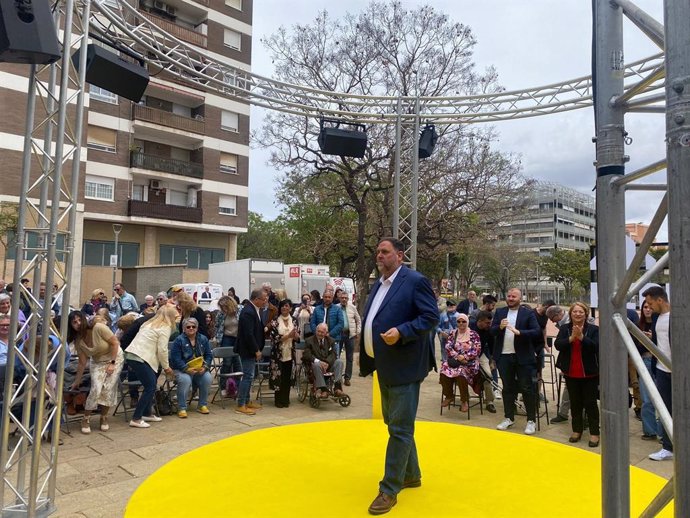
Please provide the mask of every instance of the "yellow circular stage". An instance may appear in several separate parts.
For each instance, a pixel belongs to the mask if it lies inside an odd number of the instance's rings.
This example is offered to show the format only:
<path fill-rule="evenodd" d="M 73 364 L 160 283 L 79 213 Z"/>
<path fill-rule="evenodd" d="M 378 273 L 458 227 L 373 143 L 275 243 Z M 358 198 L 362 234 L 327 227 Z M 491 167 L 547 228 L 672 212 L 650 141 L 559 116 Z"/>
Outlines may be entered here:
<path fill-rule="evenodd" d="M 286 517 L 368 517 L 367 508 L 378 492 L 378 483 L 383 473 L 387 431 L 381 420 L 365 420 L 332 421 L 268 428 L 234 436 L 202 447 L 176 458 L 151 475 L 137 490 L 129 501 L 125 518 L 184 517 Z M 601 497 L 600 456 L 580 449 L 529 436 L 447 423 L 417 422 L 416 439 L 422 473 L 422 487 L 402 490 L 389 517 L 551 518 L 562 517 L 584 518 L 601 516 Z M 638 516 L 666 482 L 663 478 L 640 469 L 631 467 L 631 515 Z M 671 504 L 659 516 L 672 517 Z"/>

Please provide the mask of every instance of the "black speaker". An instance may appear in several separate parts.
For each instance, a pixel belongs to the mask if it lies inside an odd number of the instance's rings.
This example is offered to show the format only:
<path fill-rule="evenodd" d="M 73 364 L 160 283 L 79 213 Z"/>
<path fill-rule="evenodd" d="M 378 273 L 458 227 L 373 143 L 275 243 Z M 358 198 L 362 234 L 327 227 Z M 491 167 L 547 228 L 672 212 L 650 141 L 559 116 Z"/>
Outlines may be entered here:
<path fill-rule="evenodd" d="M 321 151 L 325 154 L 359 158 L 364 157 L 367 144 L 367 136 L 365 126 L 361 124 L 351 123 L 336 120 L 322 119 L 318 142 Z M 352 127 L 356 129 L 341 129 L 339 124 L 344 124 Z M 333 127 L 329 127 L 324 124 L 329 122 L 336 125 Z"/>
<path fill-rule="evenodd" d="M 438 138 L 434 125 L 427 125 L 422 131 L 419 140 L 418 147 L 419 159 L 429 158 L 433 152 Z"/>
<path fill-rule="evenodd" d="M 139 102 L 149 82 L 149 75 L 147 70 L 143 67 L 124 60 L 114 53 L 94 44 L 89 44 L 87 48 L 86 77 L 86 82 L 102 88 L 132 101 Z M 78 69 L 80 50 L 71 55 L 74 66 Z"/>
<path fill-rule="evenodd" d="M 31 64 L 48 64 L 57 61 L 61 56 L 61 51 L 48 0 L 0 0 L 0 62 L 5 62 Z"/>

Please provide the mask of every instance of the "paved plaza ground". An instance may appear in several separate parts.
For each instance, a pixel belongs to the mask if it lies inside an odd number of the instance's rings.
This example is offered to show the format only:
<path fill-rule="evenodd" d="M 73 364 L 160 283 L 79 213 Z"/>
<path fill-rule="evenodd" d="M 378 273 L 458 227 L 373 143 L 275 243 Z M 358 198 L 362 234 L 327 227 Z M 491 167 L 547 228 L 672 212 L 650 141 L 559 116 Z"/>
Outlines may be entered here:
<path fill-rule="evenodd" d="M 52 516 L 67 517 L 121 517 L 128 501 L 135 490 L 149 475 L 172 459 L 196 448 L 214 441 L 261 428 L 316 421 L 368 418 L 372 416 L 372 378 L 354 377 L 351 388 L 346 386 L 353 402 L 347 409 L 328 401 L 315 410 L 306 403 L 298 403 L 295 390 L 291 395 L 292 405 L 286 409 L 276 408 L 271 400 L 266 400 L 264 407 L 256 416 L 243 416 L 233 412 L 234 402 L 228 400 L 224 410 L 219 404 L 210 405 L 211 413 L 204 416 L 194 411 L 195 402 L 186 420 L 171 415 L 147 429 L 131 429 L 122 413 L 110 418 L 111 428 L 106 434 L 97 430 L 97 417 L 92 420 L 92 434 L 81 435 L 78 422 L 70 423 L 70 434 L 62 433 L 64 444 L 60 447 L 57 480 L 57 512 Z M 486 410 L 482 416 L 477 407 L 472 409 L 470 420 L 455 407 L 440 415 L 440 387 L 437 374 L 432 372 L 422 386 L 418 419 L 492 428 L 502 419 L 502 401 L 497 401 L 497 414 L 490 414 Z M 630 410 L 630 463 L 669 479 L 672 474 L 673 462 L 653 462 L 647 458 L 648 454 L 659 449 L 659 443 L 640 440 L 641 424 Z M 570 445 L 567 440 L 571 432 L 570 423 L 551 425 L 541 418 L 541 429 L 536 436 L 573 447 L 592 451 L 585 440 L 576 445 Z M 518 416 L 514 427 L 506 433 L 524 433 L 525 416 Z M 555 416 L 556 410 L 550 387 L 547 385 L 548 408 L 550 417 Z M 333 437 L 334 442 L 348 440 L 348 437 Z"/>

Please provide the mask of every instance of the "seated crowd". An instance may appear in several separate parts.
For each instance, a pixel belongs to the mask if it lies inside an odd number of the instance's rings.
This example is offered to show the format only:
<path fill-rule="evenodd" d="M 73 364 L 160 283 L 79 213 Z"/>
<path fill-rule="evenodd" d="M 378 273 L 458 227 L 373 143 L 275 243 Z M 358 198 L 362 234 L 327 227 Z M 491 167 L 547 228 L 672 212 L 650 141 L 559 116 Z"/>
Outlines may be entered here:
<path fill-rule="evenodd" d="M 198 395 L 197 412 L 208 415 L 209 394 L 213 380 L 213 347 L 232 347 L 235 353 L 224 356 L 218 372 L 227 374 L 219 391 L 222 397 L 237 397 L 236 413 L 251 416 L 263 407 L 249 396 L 258 361 L 268 363 L 268 379 L 278 408 L 289 408 L 294 378 L 302 364 L 308 373 L 315 399 L 344 396 L 343 386 L 351 385 L 355 349 L 362 330 L 361 317 L 345 291 L 326 289 L 322 295 L 317 292 L 305 293 L 296 305 L 279 290 L 275 293 L 268 282 L 241 303 L 233 288 L 218 300 L 216 311 L 205 311 L 184 291 L 146 295 L 142 305 L 118 282 L 109 301 L 103 289 L 95 289 L 80 310 L 70 311 L 64 387 L 68 413 L 82 412 L 81 432 L 91 433 L 91 414 L 98 411 L 100 431 L 109 430 L 108 414 L 118 401 L 120 379 L 130 382 L 130 405 L 135 410 L 129 426 L 143 429 L 162 419 L 154 411 L 154 399 L 163 375 L 176 385 L 178 416 L 186 419 L 191 394 Z M 440 376 L 443 408 L 455 403 L 456 386 L 462 412 L 469 411 L 470 387 L 481 396 L 488 412 L 497 413 L 495 401 L 503 399 L 504 416 L 497 428 L 504 431 L 515 425 L 516 402 L 520 398 L 528 416 L 524 433 L 534 435 L 540 398 L 538 391 L 545 355 L 552 352 L 545 330 L 550 320 L 558 330 L 553 345 L 558 353 L 556 364 L 565 382 L 558 413 L 550 423 L 573 422 L 569 442 L 580 442 L 585 429 L 589 430 L 589 447 L 599 446 L 599 333 L 587 305 L 577 301 L 566 310 L 548 300 L 534 308 L 522 303 L 522 293 L 516 287 L 507 292 L 506 306 L 496 309 L 497 298 L 486 294 L 480 306 L 474 291 L 458 304 L 437 295 L 440 321 L 436 332 L 441 355 Z M 669 298 L 661 287 L 646 290 L 640 317 L 631 309 L 627 317 L 670 357 L 668 337 Z M 649 391 L 630 364 L 629 369 L 636 415 L 642 422 L 644 440 L 662 440 L 662 450 L 649 456 L 654 460 L 672 459 L 672 444 L 656 417 Z M 662 363 L 653 364 L 651 353 L 637 340 L 638 349 L 670 411 L 670 374 Z M 0 365 L 6 365 L 9 343 L 9 320 L 13 309 L 6 288 L 0 289 Z M 62 305 L 55 285 L 50 305 L 57 316 Z M 30 310 L 28 304 L 17 309 L 20 329 Z M 43 285 L 40 299 L 47 297 Z M 264 348 L 268 342 L 270 350 L 268 357 Z"/>

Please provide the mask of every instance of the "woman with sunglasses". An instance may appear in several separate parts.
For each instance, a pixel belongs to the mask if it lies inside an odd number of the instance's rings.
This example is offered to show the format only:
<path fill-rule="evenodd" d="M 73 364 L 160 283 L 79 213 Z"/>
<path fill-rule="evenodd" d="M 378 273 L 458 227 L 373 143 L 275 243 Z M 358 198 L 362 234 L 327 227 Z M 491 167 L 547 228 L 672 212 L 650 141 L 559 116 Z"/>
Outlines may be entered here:
<path fill-rule="evenodd" d="M 199 388 L 199 397 L 197 411 L 202 414 L 209 414 L 208 404 L 208 394 L 212 379 L 209 370 L 212 364 L 213 358 L 209 340 L 203 335 L 199 333 L 199 323 L 196 318 L 188 317 L 182 323 L 183 333 L 176 338 L 171 347 L 170 356 L 170 365 L 174 370 L 177 382 L 178 417 L 187 418 L 187 399 L 190 388 Z"/>
<path fill-rule="evenodd" d="M 182 323 L 188 318 L 194 318 L 198 324 L 198 333 L 208 339 L 212 335 L 206 325 L 204 310 L 196 304 L 191 295 L 183 291 L 180 291 L 175 294 L 176 301 L 180 316 L 180 326 L 179 330 L 180 334 L 184 334 L 184 330 L 182 327 Z"/>
<path fill-rule="evenodd" d="M 103 289 L 97 289 L 92 292 L 90 300 L 86 302 L 83 306 L 81 311 L 86 315 L 90 316 L 95 315 L 97 311 L 101 308 L 107 308 L 110 312 L 110 307 L 107 302 L 107 297 Z"/>
<path fill-rule="evenodd" d="M 129 368 L 134 371 L 138 380 L 142 383 L 143 391 L 136 405 L 133 417 L 129 425 L 136 428 L 150 428 L 149 422 L 158 422 L 163 420 L 152 412 L 152 405 L 156 390 L 159 368 L 162 368 L 166 375 L 172 375 L 172 370 L 169 365 L 168 352 L 168 343 L 170 336 L 176 325 L 177 311 L 173 305 L 165 305 L 149 320 L 143 323 L 140 329 L 125 351 L 125 357 Z"/>

